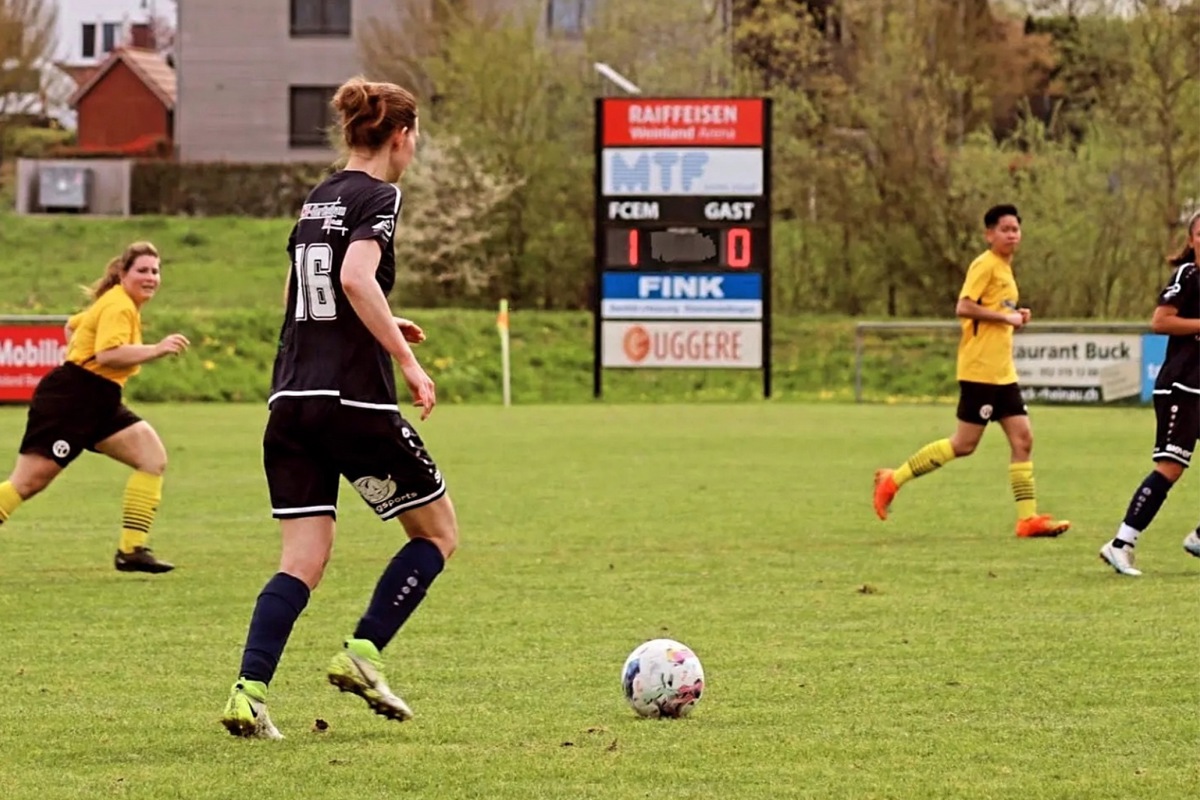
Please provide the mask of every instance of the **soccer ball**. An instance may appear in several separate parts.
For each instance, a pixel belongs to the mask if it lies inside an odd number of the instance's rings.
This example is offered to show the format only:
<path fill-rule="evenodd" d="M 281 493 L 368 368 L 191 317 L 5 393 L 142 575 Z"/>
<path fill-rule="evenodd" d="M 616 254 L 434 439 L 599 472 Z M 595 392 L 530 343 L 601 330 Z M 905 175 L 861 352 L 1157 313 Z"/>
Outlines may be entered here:
<path fill-rule="evenodd" d="M 626 659 L 622 672 L 622 686 L 626 699 L 635 712 L 643 717 L 662 717 L 677 718 L 687 716 L 699 700 L 704 688 L 704 675 L 700 661 L 693 651 L 682 643 L 668 639 L 654 639 L 639 645 Z"/>

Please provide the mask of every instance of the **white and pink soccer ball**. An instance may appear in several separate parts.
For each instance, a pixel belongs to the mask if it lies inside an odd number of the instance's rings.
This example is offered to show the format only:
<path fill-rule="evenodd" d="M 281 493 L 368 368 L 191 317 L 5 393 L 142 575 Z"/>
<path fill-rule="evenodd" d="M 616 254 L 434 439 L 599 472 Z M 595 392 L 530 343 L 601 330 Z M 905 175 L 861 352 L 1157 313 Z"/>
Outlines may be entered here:
<path fill-rule="evenodd" d="M 704 674 L 700 661 L 693 651 L 682 643 L 669 639 L 655 639 L 643 643 L 633 650 L 626 660 L 622 670 L 622 686 L 626 700 L 637 714 L 643 717 L 660 717 L 677 718 L 687 716 L 699 700 L 704 689 Z"/>

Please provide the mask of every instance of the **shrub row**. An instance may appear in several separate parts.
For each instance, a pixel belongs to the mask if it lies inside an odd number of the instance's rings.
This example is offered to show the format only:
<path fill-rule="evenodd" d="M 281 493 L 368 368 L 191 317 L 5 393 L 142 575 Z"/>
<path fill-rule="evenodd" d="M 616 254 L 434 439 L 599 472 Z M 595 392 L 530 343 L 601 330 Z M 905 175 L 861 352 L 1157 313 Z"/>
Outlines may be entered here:
<path fill-rule="evenodd" d="M 210 216 L 229 215 L 255 217 L 288 217 L 296 214 L 308 192 L 333 169 L 332 165 L 306 162 L 275 164 L 186 163 L 147 160 L 136 162 L 132 175 L 131 202 L 133 214 L 150 214 Z"/>

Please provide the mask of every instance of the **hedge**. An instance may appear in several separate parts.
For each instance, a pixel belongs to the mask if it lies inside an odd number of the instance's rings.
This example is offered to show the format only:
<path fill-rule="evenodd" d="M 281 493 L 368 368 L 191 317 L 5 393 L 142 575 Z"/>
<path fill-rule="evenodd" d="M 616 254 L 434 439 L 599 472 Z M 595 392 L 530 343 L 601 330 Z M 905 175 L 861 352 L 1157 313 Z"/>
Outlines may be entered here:
<path fill-rule="evenodd" d="M 309 163 L 245 164 L 218 162 L 211 163 L 155 161 L 136 161 L 132 172 L 131 205 L 133 214 L 147 214 L 208 216 L 289 217 L 297 213 L 309 191 L 335 169 L 332 164 Z"/>

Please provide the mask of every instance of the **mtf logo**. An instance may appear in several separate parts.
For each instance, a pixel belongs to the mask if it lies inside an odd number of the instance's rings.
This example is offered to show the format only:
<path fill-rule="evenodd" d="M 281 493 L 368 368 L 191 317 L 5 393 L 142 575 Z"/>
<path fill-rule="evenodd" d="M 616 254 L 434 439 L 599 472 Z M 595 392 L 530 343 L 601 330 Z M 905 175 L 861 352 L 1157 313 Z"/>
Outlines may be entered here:
<path fill-rule="evenodd" d="M 609 148 L 603 152 L 603 194 L 608 196 L 663 195 L 709 196 L 714 195 L 759 196 L 763 191 L 763 154 L 760 148 L 679 149 L 663 148 Z"/>
<path fill-rule="evenodd" d="M 614 151 L 612 155 L 611 173 L 614 186 L 620 191 L 628 190 L 638 193 L 670 193 L 673 186 L 679 186 L 685 193 L 691 191 L 696 180 L 704 175 L 704 167 L 709 163 L 709 155 L 704 151 L 686 151 L 682 152 L 663 150 L 661 151 L 643 152 L 631 161 L 627 161 L 620 151 Z"/>

